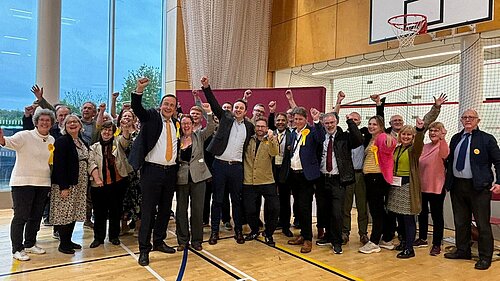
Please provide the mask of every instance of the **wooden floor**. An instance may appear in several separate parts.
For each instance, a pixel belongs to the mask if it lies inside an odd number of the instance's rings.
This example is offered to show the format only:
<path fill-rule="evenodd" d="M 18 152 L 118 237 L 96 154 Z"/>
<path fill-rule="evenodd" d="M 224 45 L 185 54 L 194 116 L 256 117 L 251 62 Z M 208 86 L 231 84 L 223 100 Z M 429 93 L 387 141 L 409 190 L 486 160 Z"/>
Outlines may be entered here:
<path fill-rule="evenodd" d="M 329 247 L 313 246 L 313 251 L 308 254 L 300 254 L 300 247 L 286 244 L 287 238 L 278 230 L 274 237 L 277 243 L 276 248 L 270 247 L 260 241 L 252 241 L 239 246 L 231 236 L 232 232 L 222 231 L 219 243 L 213 246 L 203 243 L 204 250 L 200 252 L 191 250 L 170 255 L 157 252 L 150 252 L 150 267 L 142 267 L 137 264 L 138 247 L 136 239 L 131 235 L 121 236 L 122 245 L 116 246 L 108 243 L 95 249 L 89 249 L 93 236 L 92 230 L 82 229 L 82 223 L 77 224 L 73 240 L 85 246 L 74 255 L 65 255 L 57 251 L 58 241 L 51 237 L 52 228 L 42 226 L 38 236 L 38 245 L 48 252 L 43 255 L 31 255 L 31 261 L 22 262 L 12 259 L 9 233 L 12 211 L 4 210 L 0 212 L 0 279 L 7 280 L 177 280 L 184 254 L 188 255 L 183 280 L 372 280 L 500 280 L 500 262 L 494 262 L 488 271 L 480 271 L 473 269 L 475 261 L 458 261 L 445 259 L 442 254 L 434 258 L 428 254 L 429 248 L 416 248 L 416 257 L 408 260 L 396 259 L 396 251 L 383 250 L 379 253 L 367 255 L 358 253 L 360 245 L 357 235 L 351 235 L 351 241 L 343 247 L 343 255 L 334 255 Z M 176 246 L 175 231 L 175 223 L 170 221 L 167 245 Z M 444 236 L 453 236 L 453 232 L 447 230 Z M 205 240 L 209 235 L 209 229 L 205 229 Z M 353 213 L 353 222 L 357 221 Z M 355 228 L 351 233 L 358 233 Z M 293 230 L 296 235 L 300 230 Z"/>

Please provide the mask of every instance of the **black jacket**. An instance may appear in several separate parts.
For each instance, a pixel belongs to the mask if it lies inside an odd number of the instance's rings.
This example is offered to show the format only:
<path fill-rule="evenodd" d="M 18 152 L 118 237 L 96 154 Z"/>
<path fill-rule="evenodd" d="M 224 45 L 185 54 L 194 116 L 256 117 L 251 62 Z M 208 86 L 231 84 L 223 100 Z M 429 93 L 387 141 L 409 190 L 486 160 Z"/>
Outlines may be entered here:
<path fill-rule="evenodd" d="M 217 130 L 210 143 L 206 150 L 216 156 L 219 156 L 223 154 L 227 146 L 229 139 L 230 132 L 234 122 L 234 117 L 230 111 L 223 110 L 212 92 L 210 87 L 206 87 L 208 88 L 203 88 L 204 93 L 207 100 L 211 107 L 213 112 L 219 120 L 219 125 Z M 246 129 L 246 138 L 244 142 L 243 151 L 243 155 L 242 159 L 244 159 L 244 154 L 248 145 L 250 139 L 255 133 L 254 129 L 254 125 L 250 122 L 244 118 L 244 122 Z"/>
<path fill-rule="evenodd" d="M 156 144 L 161 134 L 164 125 L 160 113 L 157 109 L 153 108 L 146 110 L 142 105 L 142 95 L 138 95 L 132 92 L 131 97 L 131 106 L 135 114 L 141 122 L 141 128 L 139 133 L 132 146 L 128 159 L 130 164 L 135 170 L 139 170 L 145 162 L 145 158 L 147 155 L 153 148 Z M 177 125 L 178 121 L 172 117 L 172 121 Z M 180 141 L 177 142 L 178 147 L 177 151 L 179 151 Z"/>
<path fill-rule="evenodd" d="M 472 131 L 470 143 L 470 162 L 473 178 L 472 178 L 474 188 L 478 190 L 486 189 L 490 189 L 494 180 L 492 169 L 492 164 L 495 168 L 496 176 L 496 183 L 500 185 L 500 150 L 494 136 L 482 131 L 478 129 Z M 447 190 L 452 190 L 454 178 L 453 172 L 454 152 L 459 142 L 464 131 L 463 130 L 453 136 L 450 142 L 450 152 L 448 157 L 446 160 L 446 166 L 447 168 L 445 186 Z"/>
<path fill-rule="evenodd" d="M 61 190 L 68 189 L 71 185 L 75 185 L 78 183 L 79 171 L 79 163 L 78 154 L 75 143 L 70 135 L 64 135 L 56 139 L 54 146 L 55 146 L 53 164 L 53 168 L 51 178 L 53 184 L 58 184 Z M 85 144 L 83 140 L 82 139 L 82 143 Z"/>

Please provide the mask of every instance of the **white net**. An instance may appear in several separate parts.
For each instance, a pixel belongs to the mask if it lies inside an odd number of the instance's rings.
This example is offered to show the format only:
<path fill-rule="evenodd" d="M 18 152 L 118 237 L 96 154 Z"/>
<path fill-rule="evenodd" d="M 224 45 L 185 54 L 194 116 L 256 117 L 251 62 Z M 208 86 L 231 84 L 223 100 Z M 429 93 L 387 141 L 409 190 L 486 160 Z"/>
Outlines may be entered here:
<path fill-rule="evenodd" d="M 393 17 L 388 20 L 388 22 L 392 27 L 394 33 L 399 41 L 399 48 L 406 48 L 414 46 L 414 41 L 416 36 L 427 30 L 427 20 L 424 15 L 412 14 L 407 14 Z"/>

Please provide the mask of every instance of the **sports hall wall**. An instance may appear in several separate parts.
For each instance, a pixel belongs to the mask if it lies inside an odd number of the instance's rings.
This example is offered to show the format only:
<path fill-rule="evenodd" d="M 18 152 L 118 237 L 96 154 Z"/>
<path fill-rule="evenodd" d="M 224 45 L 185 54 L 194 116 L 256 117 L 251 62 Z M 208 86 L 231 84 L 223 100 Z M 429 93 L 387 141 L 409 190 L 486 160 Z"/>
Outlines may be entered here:
<path fill-rule="evenodd" d="M 392 41 L 369 45 L 370 9 L 370 0 L 273 0 L 272 17 L 272 25 L 269 55 L 269 71 L 274 71 L 286 68 L 374 52 L 397 47 L 397 42 Z M 494 20 L 476 25 L 477 32 L 482 32 L 500 29 L 500 0 L 495 0 L 494 7 Z M 417 38 L 417 44 L 421 41 L 431 41 L 430 37 Z"/>

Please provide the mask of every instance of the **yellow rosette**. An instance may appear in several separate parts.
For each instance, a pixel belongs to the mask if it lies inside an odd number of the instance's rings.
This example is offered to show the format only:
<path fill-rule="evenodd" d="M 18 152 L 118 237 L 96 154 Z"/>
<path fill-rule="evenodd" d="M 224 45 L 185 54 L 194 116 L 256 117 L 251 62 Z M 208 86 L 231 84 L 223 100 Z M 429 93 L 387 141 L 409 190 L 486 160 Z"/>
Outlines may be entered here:
<path fill-rule="evenodd" d="M 54 152 L 55 148 L 53 144 L 49 143 L 51 144 L 48 144 L 48 149 L 50 154 L 49 155 L 48 163 L 49 165 L 53 165 L 53 160 Z"/>
<path fill-rule="evenodd" d="M 307 135 L 310 133 L 310 130 L 306 128 L 307 129 L 302 130 L 301 135 L 302 135 L 301 146 L 304 146 L 305 144 Z"/>
<path fill-rule="evenodd" d="M 121 131 L 121 129 L 119 128 L 117 128 L 114 134 L 114 137 L 116 137 L 120 135 Z"/>
<path fill-rule="evenodd" d="M 374 154 L 374 158 L 375 158 L 376 165 L 379 165 L 378 156 L 378 147 L 374 145 L 372 145 L 370 149 Z"/>
<path fill-rule="evenodd" d="M 179 139 L 180 137 L 180 123 L 178 122 L 176 122 L 176 138 Z"/>

